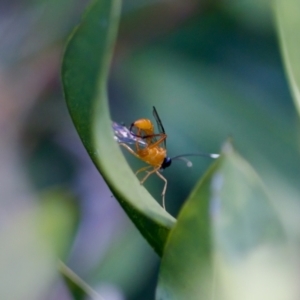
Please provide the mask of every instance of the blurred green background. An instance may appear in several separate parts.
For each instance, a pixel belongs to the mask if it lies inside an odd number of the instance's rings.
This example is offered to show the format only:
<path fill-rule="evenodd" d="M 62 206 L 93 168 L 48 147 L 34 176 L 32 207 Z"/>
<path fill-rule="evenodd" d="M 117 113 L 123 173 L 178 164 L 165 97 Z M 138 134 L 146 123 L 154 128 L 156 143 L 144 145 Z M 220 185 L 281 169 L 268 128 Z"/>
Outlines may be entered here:
<path fill-rule="evenodd" d="M 60 82 L 60 63 L 68 34 L 79 21 L 87 1 L 76 0 L 34 1 L 13 1 L 0 3 L 0 33 L 1 37 L 0 60 L 1 141 L 0 156 L 1 196 L 0 223 L 0 299 L 72 299 L 56 270 L 57 256 L 107 300 L 140 299 L 153 299 L 158 269 L 158 258 L 127 218 L 95 169 L 85 151 L 70 120 L 63 97 Z M 217 153 L 225 140 L 231 136 L 237 149 L 251 164 L 259 174 L 270 194 L 288 220 L 299 213 L 299 123 L 283 71 L 270 1 L 203 1 L 189 0 L 183 1 L 125 0 L 119 34 L 109 82 L 109 97 L 112 120 L 129 125 L 138 118 L 152 118 L 152 106 L 156 106 L 168 135 L 167 145 L 170 156 L 201 151 Z M 166 199 L 168 211 L 175 216 L 194 185 L 212 162 L 209 158 L 192 158 L 194 166 L 188 169 L 183 162 L 177 161 L 163 173 L 168 180 Z M 159 202 L 163 181 L 153 176 L 144 184 Z M 144 164 L 124 152 L 134 171 Z M 292 221 L 290 234 L 296 236 L 298 229 Z M 19 289 L 14 288 L 21 282 Z"/>

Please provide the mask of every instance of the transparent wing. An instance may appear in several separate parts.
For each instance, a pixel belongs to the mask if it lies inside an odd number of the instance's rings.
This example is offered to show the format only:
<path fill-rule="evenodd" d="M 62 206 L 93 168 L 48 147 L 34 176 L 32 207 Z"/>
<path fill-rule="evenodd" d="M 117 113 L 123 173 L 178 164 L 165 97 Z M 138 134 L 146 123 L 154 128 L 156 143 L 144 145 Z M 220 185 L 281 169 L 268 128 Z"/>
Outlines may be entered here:
<path fill-rule="evenodd" d="M 153 105 L 153 115 L 156 121 L 159 133 L 161 133 L 165 134 L 165 130 L 163 126 L 162 122 L 159 116 L 155 107 Z M 166 147 L 166 138 L 163 142 L 165 149 Z"/>
<path fill-rule="evenodd" d="M 114 132 L 114 139 L 119 143 L 131 144 L 135 144 L 137 141 L 139 145 L 144 147 L 148 145 L 147 144 L 143 139 L 132 134 L 127 127 L 118 123 L 114 122 L 112 122 L 112 128 Z"/>

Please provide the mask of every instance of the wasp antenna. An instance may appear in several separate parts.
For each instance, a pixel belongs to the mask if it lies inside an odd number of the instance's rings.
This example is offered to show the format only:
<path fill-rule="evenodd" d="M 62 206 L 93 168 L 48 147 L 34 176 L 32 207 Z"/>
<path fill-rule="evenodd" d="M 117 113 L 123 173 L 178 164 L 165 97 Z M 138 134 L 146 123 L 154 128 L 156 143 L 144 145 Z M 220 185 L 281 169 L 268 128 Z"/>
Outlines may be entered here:
<path fill-rule="evenodd" d="M 190 154 L 185 154 L 176 156 L 170 159 L 172 159 L 172 160 L 181 158 L 189 156 L 200 156 L 213 158 L 215 159 L 219 157 L 221 155 L 217 154 L 201 153 L 188 153 Z"/>
<path fill-rule="evenodd" d="M 187 166 L 188 167 L 192 167 L 193 165 L 191 161 L 184 157 L 180 157 L 182 156 L 178 157 L 172 158 L 173 161 L 174 159 L 177 160 L 181 160 L 186 162 Z"/>

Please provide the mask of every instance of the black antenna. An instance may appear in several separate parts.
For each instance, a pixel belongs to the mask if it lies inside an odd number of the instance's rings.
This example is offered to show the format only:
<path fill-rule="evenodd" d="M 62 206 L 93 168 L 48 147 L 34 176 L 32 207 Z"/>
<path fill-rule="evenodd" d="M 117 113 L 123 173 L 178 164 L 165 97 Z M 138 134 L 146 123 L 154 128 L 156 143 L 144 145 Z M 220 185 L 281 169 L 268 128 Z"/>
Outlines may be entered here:
<path fill-rule="evenodd" d="M 186 162 L 188 167 L 192 167 L 192 162 L 185 157 L 190 156 L 198 156 L 209 157 L 215 159 L 219 157 L 221 155 L 217 154 L 201 153 L 191 153 L 189 154 L 185 154 L 176 156 L 171 158 L 171 160 L 182 160 Z"/>
<path fill-rule="evenodd" d="M 172 160 L 188 156 L 201 156 L 213 158 L 215 159 L 219 157 L 221 155 L 217 154 L 201 153 L 191 153 L 189 154 L 185 154 L 176 156 L 171 158 Z"/>

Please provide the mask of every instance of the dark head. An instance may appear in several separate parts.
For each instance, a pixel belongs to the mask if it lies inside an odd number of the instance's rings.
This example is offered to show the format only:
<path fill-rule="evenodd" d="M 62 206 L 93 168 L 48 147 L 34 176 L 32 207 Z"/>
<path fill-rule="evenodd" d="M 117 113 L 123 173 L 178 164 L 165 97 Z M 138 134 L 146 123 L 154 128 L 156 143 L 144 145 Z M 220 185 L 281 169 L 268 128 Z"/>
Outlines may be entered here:
<path fill-rule="evenodd" d="M 165 169 L 171 165 L 172 161 L 173 160 L 169 157 L 166 157 L 163 162 L 160 169 L 162 170 Z"/>

